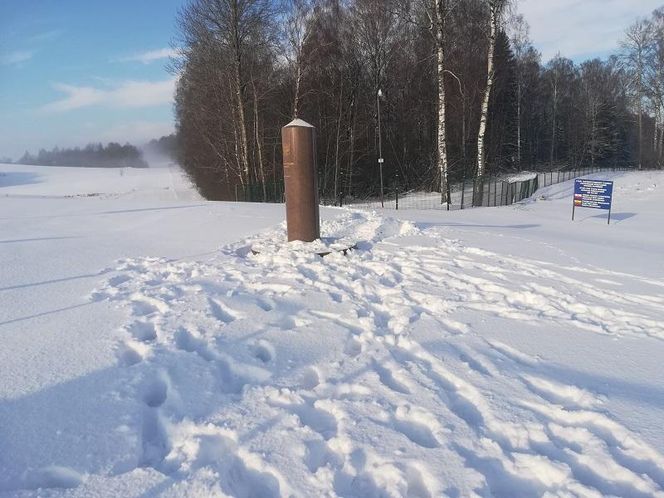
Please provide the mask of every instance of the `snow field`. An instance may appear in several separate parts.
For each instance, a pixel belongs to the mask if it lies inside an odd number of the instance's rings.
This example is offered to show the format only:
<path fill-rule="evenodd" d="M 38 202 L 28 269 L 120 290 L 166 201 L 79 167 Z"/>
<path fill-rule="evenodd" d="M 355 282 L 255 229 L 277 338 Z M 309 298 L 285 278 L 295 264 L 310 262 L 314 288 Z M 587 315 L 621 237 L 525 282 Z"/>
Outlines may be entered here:
<path fill-rule="evenodd" d="M 0 196 L 66 198 L 89 197 L 106 199 L 141 200 L 201 200 L 201 196 L 195 191 L 178 166 L 171 163 L 158 168 L 98 168 L 37 166 L 6 164 L 0 164 Z"/>
<path fill-rule="evenodd" d="M 664 395 L 657 385 L 663 349 L 664 262 L 658 248 L 664 247 L 658 207 L 664 200 L 662 174 L 617 175 L 617 224 L 608 227 L 591 212 L 582 213 L 578 224 L 568 222 L 570 185 L 554 185 L 519 206 L 449 213 L 399 213 L 400 219 L 342 209 L 324 210 L 323 236 L 357 242 L 359 250 L 319 258 L 307 244 L 284 244 L 284 224 L 262 231 L 256 220 L 267 206 L 214 206 L 228 221 L 228 241 L 246 220 L 258 233 L 199 257 L 125 257 L 107 264 L 88 285 L 86 310 L 105 309 L 114 319 L 94 325 L 105 342 L 87 337 L 82 354 L 110 344 L 110 361 L 79 375 L 19 395 L 7 387 L 0 406 L 0 496 L 78 496 L 399 497 L 664 496 L 664 446 L 660 425 Z M 35 363 L 57 351 L 47 338 L 70 324 L 50 314 L 56 326 L 24 346 Z M 83 210 L 104 200 L 70 199 Z M 26 333 L 10 320 L 1 323 L 10 334 Z M 141 207 L 132 217 L 149 220 L 154 212 Z M 177 212 L 179 217 L 201 217 L 200 208 Z M 127 221 L 111 217 L 103 227 Z M 57 357 L 48 368 L 59 369 Z"/>
<path fill-rule="evenodd" d="M 273 242 L 273 250 L 245 257 L 247 244 L 280 240 L 282 228 L 225 249 L 224 254 L 207 264 L 148 259 L 126 261 L 93 299 L 112 299 L 128 310 L 131 316 L 118 347 L 118 361 L 138 383 L 121 391 L 144 405 L 130 426 L 141 430 L 129 436 L 136 446 L 131 465 L 155 468 L 181 494 L 205 485 L 211 468 L 217 477 L 206 493 L 217 491 L 233 496 L 470 496 L 491 493 L 495 496 L 664 496 L 664 456 L 602 411 L 603 396 L 540 376 L 540 359 L 475 335 L 459 316 L 474 310 L 518 322 L 568 327 L 599 334 L 662 337 L 662 323 L 656 318 L 664 299 L 614 292 L 600 294 L 593 286 L 535 262 L 512 260 L 453 241 L 431 229 L 425 234 L 414 225 L 369 214 L 347 213 L 323 226 L 328 237 L 356 233 L 364 244 L 347 258 L 336 254 L 323 258 Z M 435 339 L 435 353 L 424 345 Z M 638 313 L 631 311 L 636 302 L 643 304 Z"/>

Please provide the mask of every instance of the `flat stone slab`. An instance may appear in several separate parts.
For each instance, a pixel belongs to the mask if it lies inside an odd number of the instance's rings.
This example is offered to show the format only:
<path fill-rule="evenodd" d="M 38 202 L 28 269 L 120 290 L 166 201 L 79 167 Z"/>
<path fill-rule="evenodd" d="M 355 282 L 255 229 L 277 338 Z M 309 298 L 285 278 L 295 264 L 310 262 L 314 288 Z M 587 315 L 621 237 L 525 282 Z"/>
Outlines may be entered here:
<path fill-rule="evenodd" d="M 262 242 L 254 244 L 250 247 L 250 251 L 253 255 L 272 253 L 276 253 L 292 247 L 292 251 L 303 252 L 309 252 L 324 257 L 335 252 L 347 255 L 350 251 L 358 249 L 357 242 L 349 239 L 341 238 L 323 237 L 312 242 L 305 242 L 297 241 L 280 243 L 270 242 Z"/>

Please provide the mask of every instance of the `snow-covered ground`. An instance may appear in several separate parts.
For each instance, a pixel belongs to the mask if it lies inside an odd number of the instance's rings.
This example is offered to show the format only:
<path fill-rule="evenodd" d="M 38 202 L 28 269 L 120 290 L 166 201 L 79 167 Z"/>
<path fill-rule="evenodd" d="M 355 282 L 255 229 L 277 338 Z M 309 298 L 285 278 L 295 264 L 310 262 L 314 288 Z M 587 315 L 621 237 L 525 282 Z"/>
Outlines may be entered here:
<path fill-rule="evenodd" d="M 98 197 L 106 199 L 141 200 L 201 200 L 201 196 L 195 191 L 175 164 L 161 162 L 158 168 L 94 168 L 30 166 L 26 165 L 0 164 L 0 196 L 23 197 Z"/>
<path fill-rule="evenodd" d="M 525 171 L 517 173 L 512 173 L 500 175 L 498 178 L 500 181 L 504 181 L 509 183 L 529 180 L 537 176 L 536 172 Z"/>
<path fill-rule="evenodd" d="M 579 210 L 571 223 L 571 181 L 537 191 L 535 198 L 514 206 L 449 212 L 411 211 L 380 213 L 329 208 L 322 211 L 324 235 L 359 241 L 357 251 L 319 258 L 301 244 L 284 244 L 283 206 L 199 201 L 178 174 L 168 176 L 179 199 L 154 196 L 165 170 L 147 170 L 118 190 L 115 179 L 80 178 L 77 170 L 61 182 L 57 170 L 0 165 L 0 496 L 290 496 L 397 497 L 664 496 L 664 269 L 664 173 L 613 174 L 616 198 L 611 226 L 600 211 Z"/>

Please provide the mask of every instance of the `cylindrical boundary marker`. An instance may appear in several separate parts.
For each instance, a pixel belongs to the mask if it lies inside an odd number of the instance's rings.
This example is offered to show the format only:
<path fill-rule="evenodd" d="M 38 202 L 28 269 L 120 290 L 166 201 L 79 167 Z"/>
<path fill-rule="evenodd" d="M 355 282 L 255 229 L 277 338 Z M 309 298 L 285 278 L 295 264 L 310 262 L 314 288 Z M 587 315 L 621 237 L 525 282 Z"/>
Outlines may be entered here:
<path fill-rule="evenodd" d="M 286 210 L 288 241 L 298 241 L 311 242 L 320 238 L 319 206 L 316 164 L 315 127 L 301 120 L 297 119 L 282 128 L 283 163 L 286 199 Z"/>

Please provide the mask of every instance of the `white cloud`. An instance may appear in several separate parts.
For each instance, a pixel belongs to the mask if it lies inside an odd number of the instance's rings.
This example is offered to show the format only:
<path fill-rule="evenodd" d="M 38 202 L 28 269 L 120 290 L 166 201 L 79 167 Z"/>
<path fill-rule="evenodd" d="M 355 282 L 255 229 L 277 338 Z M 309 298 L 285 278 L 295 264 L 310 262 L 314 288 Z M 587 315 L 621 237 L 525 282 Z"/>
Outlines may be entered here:
<path fill-rule="evenodd" d="M 28 61 L 35 55 L 33 51 L 24 51 L 17 51 L 2 55 L 0 55 L 0 65 L 13 65 Z"/>
<path fill-rule="evenodd" d="M 54 88 L 66 94 L 66 97 L 43 106 L 41 110 L 47 112 L 62 112 L 92 106 L 99 106 L 129 108 L 150 107 L 172 103 L 177 78 L 157 82 L 128 81 L 109 89 L 61 84 L 55 84 Z"/>
<path fill-rule="evenodd" d="M 148 64 L 155 61 L 160 60 L 167 59 L 171 57 L 176 57 L 178 53 L 177 50 L 169 48 L 164 48 L 156 50 L 148 51 L 117 59 L 117 61 L 122 62 L 140 62 L 144 64 Z"/>
<path fill-rule="evenodd" d="M 559 52 L 562 56 L 574 59 L 590 57 L 618 50 L 626 28 L 638 18 L 649 16 L 652 11 L 662 5 L 660 0 L 557 0 L 553 1 L 535 0 L 521 0 L 518 8 L 530 25 L 530 34 L 534 44 L 542 53 L 543 62 L 547 62 Z"/>
<path fill-rule="evenodd" d="M 68 95 L 66 98 L 47 104 L 43 109 L 47 111 L 65 111 L 93 105 L 103 102 L 105 93 L 104 91 L 89 87 L 80 87 L 63 84 L 54 84 L 55 89 Z"/>

